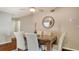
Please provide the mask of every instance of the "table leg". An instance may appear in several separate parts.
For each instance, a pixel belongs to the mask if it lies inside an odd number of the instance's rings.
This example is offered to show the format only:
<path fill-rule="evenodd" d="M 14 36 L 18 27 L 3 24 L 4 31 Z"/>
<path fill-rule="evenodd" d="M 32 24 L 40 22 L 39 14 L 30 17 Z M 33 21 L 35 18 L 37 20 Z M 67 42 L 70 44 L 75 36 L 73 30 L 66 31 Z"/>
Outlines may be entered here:
<path fill-rule="evenodd" d="M 49 41 L 47 45 L 47 51 L 51 51 L 52 45 L 50 41 Z"/>

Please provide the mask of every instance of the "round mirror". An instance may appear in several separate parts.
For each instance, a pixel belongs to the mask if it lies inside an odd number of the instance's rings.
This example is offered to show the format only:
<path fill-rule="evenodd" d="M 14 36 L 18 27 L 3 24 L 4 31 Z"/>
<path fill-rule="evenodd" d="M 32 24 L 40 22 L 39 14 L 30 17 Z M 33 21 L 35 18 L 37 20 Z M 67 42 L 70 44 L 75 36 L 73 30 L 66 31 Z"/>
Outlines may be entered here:
<path fill-rule="evenodd" d="M 42 23 L 45 28 L 52 28 L 54 25 L 55 21 L 53 17 L 51 16 L 46 16 L 45 18 L 44 16 Z"/>

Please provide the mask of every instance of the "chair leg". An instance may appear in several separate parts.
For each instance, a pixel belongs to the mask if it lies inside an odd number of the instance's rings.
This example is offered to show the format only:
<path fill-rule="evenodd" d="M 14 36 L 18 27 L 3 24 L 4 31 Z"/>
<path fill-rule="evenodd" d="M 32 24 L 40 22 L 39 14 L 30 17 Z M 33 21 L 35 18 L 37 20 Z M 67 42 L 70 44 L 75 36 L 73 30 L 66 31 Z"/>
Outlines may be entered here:
<path fill-rule="evenodd" d="M 41 45 L 41 50 L 43 51 L 47 51 L 47 46 L 45 45 Z"/>

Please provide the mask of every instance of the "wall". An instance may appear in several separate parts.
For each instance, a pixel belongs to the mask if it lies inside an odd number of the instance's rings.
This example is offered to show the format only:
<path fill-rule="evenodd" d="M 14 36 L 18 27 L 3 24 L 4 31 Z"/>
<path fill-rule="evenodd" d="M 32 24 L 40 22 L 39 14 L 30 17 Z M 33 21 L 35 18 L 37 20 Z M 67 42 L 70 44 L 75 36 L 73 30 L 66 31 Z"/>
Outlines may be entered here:
<path fill-rule="evenodd" d="M 19 30 L 26 32 L 34 32 L 34 22 L 33 15 L 31 15 L 29 16 L 23 17 L 19 19 L 20 21 L 20 27 L 21 29 Z"/>
<path fill-rule="evenodd" d="M 2 33 L 6 35 L 8 35 L 12 33 L 13 29 L 12 24 L 12 19 L 11 21 L 12 16 L 4 12 L 0 12 L 0 35 Z M 7 38 L 3 40 L 1 38 L 0 40 L 0 44 L 2 42 L 6 42 L 7 40 Z"/>
<path fill-rule="evenodd" d="M 16 18 L 12 18 L 13 26 L 13 32 L 17 32 L 20 31 L 20 20 Z"/>
<path fill-rule="evenodd" d="M 46 12 L 36 13 L 34 16 L 34 21 L 37 22 L 37 30 L 41 30 L 50 31 L 65 31 L 66 33 L 66 38 L 64 43 L 64 47 L 71 48 L 71 49 L 75 49 L 79 50 L 79 45 L 78 47 L 79 43 L 79 8 L 69 8 L 65 7 L 67 8 L 56 8 L 56 10 L 54 12 L 50 13 L 51 12 Z M 55 24 L 54 27 L 49 30 L 44 28 L 42 25 L 42 21 L 43 17 L 45 17 L 46 16 L 53 16 L 55 20 Z"/>

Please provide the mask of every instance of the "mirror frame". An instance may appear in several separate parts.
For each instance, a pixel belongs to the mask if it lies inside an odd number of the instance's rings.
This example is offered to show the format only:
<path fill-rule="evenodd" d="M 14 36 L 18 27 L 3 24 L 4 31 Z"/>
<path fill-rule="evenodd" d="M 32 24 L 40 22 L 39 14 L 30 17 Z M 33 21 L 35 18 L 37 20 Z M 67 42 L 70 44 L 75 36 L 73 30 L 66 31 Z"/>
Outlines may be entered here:
<path fill-rule="evenodd" d="M 49 29 L 53 27 L 55 23 L 55 21 L 53 17 L 51 16 L 45 16 L 42 21 L 42 23 L 43 27 Z M 52 23 L 49 27 L 46 27 L 44 24 L 44 22 L 48 19 L 46 18 L 50 18 Z"/>

